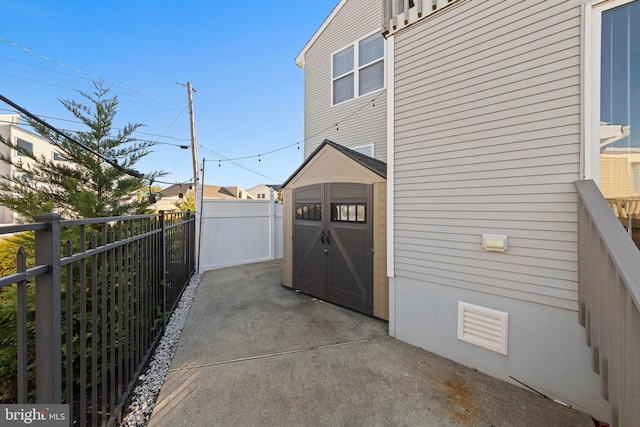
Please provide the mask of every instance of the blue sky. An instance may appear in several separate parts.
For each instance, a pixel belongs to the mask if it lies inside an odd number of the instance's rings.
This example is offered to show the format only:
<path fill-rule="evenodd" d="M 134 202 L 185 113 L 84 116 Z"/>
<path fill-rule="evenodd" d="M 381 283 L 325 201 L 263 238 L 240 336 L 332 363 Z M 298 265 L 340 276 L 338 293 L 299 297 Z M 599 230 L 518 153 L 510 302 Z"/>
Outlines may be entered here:
<path fill-rule="evenodd" d="M 174 144 L 189 144 L 190 135 L 186 88 L 178 84 L 190 81 L 195 89 L 194 102 L 200 162 L 206 158 L 205 183 L 249 188 L 260 183 L 282 183 L 302 162 L 302 144 L 299 151 L 295 143 L 303 139 L 304 71 L 295 65 L 295 58 L 339 0 L 314 0 L 307 2 L 277 1 L 236 3 L 233 8 L 223 1 L 110 1 L 106 2 L 35 0 L 4 0 L 0 47 L 0 94 L 62 129 L 82 129 L 79 124 L 65 120 L 74 119 L 60 104 L 59 99 L 81 99 L 76 90 L 91 90 L 91 75 L 104 78 L 120 100 L 117 127 L 127 122 L 145 124 L 137 138 Z M 154 146 L 154 152 L 138 163 L 136 168 L 144 173 L 161 170 L 170 173 L 161 180 L 168 182 L 186 182 L 192 177 L 191 151 L 163 144 Z M 217 162 L 223 156 L 232 159 L 260 154 L 294 144 L 276 153 L 235 161 L 256 173 L 240 168 L 228 161 Z M 0 113 L 9 113 L 12 108 L 2 103 Z"/>

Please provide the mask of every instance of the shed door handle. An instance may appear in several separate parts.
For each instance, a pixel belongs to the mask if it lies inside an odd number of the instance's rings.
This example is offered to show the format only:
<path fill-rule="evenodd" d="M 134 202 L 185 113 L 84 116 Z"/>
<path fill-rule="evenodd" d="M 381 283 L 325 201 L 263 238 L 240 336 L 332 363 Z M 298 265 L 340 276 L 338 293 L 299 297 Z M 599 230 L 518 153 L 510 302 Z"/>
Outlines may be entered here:
<path fill-rule="evenodd" d="M 324 230 L 322 230 L 320 238 L 323 245 L 325 243 L 324 240 Z"/>
<path fill-rule="evenodd" d="M 331 242 L 330 243 L 331 236 L 331 232 L 329 229 L 327 236 L 327 244 L 329 244 L 330 246 Z"/>

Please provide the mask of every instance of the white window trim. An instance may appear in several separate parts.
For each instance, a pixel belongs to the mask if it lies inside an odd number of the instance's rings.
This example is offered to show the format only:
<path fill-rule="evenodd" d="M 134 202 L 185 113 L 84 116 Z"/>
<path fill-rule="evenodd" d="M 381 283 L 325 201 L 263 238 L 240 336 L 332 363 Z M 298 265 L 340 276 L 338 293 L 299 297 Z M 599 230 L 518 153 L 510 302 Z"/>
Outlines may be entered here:
<path fill-rule="evenodd" d="M 359 42 L 377 33 L 381 33 L 381 29 L 379 27 L 378 29 L 369 33 L 350 43 L 345 45 L 331 53 L 331 61 L 329 73 L 330 77 L 330 107 L 335 107 L 349 102 L 378 92 L 382 90 L 386 89 L 387 83 L 386 66 L 384 66 L 383 85 L 382 87 L 364 95 L 359 95 L 359 78 L 360 70 L 383 60 L 385 65 L 387 62 L 387 40 L 383 38 L 383 54 L 381 59 L 368 63 L 363 66 L 359 66 Z M 342 74 L 342 75 L 335 78 L 333 76 L 333 62 L 335 54 L 336 54 L 346 49 L 352 45 L 354 48 L 354 68 L 352 72 L 354 73 L 354 97 L 336 104 L 334 104 L 334 94 L 333 85 L 334 81 L 349 74 L 349 73 Z"/>
<path fill-rule="evenodd" d="M 582 52 L 583 58 L 582 81 L 582 102 L 583 132 L 581 140 L 583 155 L 582 175 L 584 179 L 592 179 L 600 186 L 600 154 L 599 143 L 595 143 L 594 139 L 599 140 L 600 105 L 601 25 L 602 12 L 630 3 L 636 0 L 597 0 L 595 1 L 586 1 L 583 5 L 583 48 Z"/>
<path fill-rule="evenodd" d="M 375 146 L 372 142 L 371 144 L 366 144 L 353 147 L 351 147 L 352 150 L 357 151 L 364 148 L 371 148 L 371 157 L 375 158 Z"/>

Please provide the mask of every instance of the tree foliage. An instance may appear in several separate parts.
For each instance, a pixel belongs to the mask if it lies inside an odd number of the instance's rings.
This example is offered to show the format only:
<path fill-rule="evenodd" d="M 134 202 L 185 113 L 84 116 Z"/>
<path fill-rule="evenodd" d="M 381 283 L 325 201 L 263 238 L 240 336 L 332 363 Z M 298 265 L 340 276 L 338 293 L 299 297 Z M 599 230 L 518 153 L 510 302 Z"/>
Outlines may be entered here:
<path fill-rule="evenodd" d="M 84 148 L 35 121 L 25 118 L 28 124 L 39 134 L 51 142 L 55 149 L 66 161 L 62 161 L 29 152 L 18 146 L 16 142 L 0 137 L 0 143 L 20 153 L 19 157 L 0 152 L 0 160 L 12 166 L 12 172 L 0 175 L 0 204 L 18 213 L 23 222 L 31 221 L 35 214 L 46 212 L 57 212 L 65 219 L 77 219 L 122 216 L 149 212 L 149 197 L 141 197 L 149 188 L 143 179 L 127 175 Z M 73 132 L 71 136 L 78 142 L 127 169 L 132 169 L 139 160 L 148 154 L 155 143 L 137 140 L 132 136 L 141 125 L 129 123 L 117 130 L 114 125 L 118 104 L 117 96 L 111 96 L 101 81 L 96 81 L 93 93 L 79 92 L 84 103 L 71 100 L 61 100 L 62 105 L 83 125 L 84 130 Z M 17 286 L 11 285 L 0 289 L 0 403 L 16 402 L 16 336 Z M 34 233 L 23 233 L 0 241 L 0 276 L 16 272 L 16 252 L 22 246 L 27 254 L 27 267 L 34 266 Z M 29 347 L 28 378 L 31 398 L 35 390 L 33 386 L 35 368 L 33 356 L 35 317 L 35 289 L 31 280 L 27 288 L 27 330 Z M 63 317 L 73 316 L 74 330 L 78 330 L 80 304 L 75 294 L 79 293 L 81 283 L 77 280 L 78 270 L 73 270 L 73 313 L 67 313 L 63 304 Z M 63 240 L 70 239 L 76 248 L 80 231 L 74 228 L 61 231 Z M 80 349 L 63 347 L 63 351 L 71 353 L 76 361 L 80 356 Z M 150 180 L 164 174 L 155 172 L 144 176 Z M 93 319 L 81 321 L 89 328 Z M 101 351 L 88 346 L 87 353 Z M 74 376 L 74 389 L 78 389 L 79 384 Z M 61 291 L 63 300 L 67 297 L 64 287 Z M 67 324 L 62 323 L 63 333 Z M 61 283 L 65 283 L 65 271 Z M 87 235 L 94 230 L 86 230 Z M 90 307 L 90 297 L 86 307 Z"/>
<path fill-rule="evenodd" d="M 196 198 L 195 191 L 187 191 L 182 199 L 175 202 L 174 203 L 178 209 L 183 212 L 190 210 L 192 212 L 196 212 Z"/>
<path fill-rule="evenodd" d="M 31 127 L 39 134 L 50 141 L 62 157 L 69 161 L 61 161 L 26 151 L 14 142 L 0 137 L 0 142 L 21 153 L 21 158 L 0 153 L 0 161 L 10 164 L 17 173 L 0 175 L 0 204 L 18 213 L 24 221 L 30 221 L 34 214 L 45 212 L 57 212 L 65 219 L 105 217 L 144 213 L 148 212 L 148 199 L 135 197 L 135 193 L 145 187 L 142 179 L 126 175 L 94 154 L 41 124 L 25 117 Z M 132 135 L 142 125 L 128 123 L 121 129 L 115 129 L 114 122 L 118 105 L 118 96 L 111 96 L 102 81 L 96 81 L 93 93 L 79 91 L 84 103 L 71 100 L 61 100 L 62 105 L 87 129 L 74 132 L 71 137 L 105 157 L 115 161 L 124 168 L 132 169 L 138 160 L 149 154 L 154 142 L 138 141 Z M 145 176 L 145 178 L 152 178 L 162 175 L 159 171 Z"/>

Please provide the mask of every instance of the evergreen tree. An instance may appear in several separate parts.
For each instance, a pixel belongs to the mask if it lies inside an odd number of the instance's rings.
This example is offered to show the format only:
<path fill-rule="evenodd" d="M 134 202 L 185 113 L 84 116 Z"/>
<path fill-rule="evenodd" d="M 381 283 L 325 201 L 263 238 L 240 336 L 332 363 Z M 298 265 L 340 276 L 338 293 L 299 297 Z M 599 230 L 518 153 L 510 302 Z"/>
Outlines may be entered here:
<path fill-rule="evenodd" d="M 28 157 L 31 162 L 0 153 L 0 160 L 13 166 L 18 173 L 12 175 L 0 174 L 0 204 L 16 212 L 26 221 L 30 221 L 35 214 L 43 212 L 57 212 L 65 219 L 106 217 L 136 214 L 149 212 L 148 198 L 136 197 L 136 193 L 145 188 L 143 179 L 129 176 L 108 164 L 94 154 L 41 124 L 26 117 L 30 126 L 39 134 L 52 142 L 59 154 L 69 161 L 61 162 L 25 151 L 12 142 L 0 137 L 0 142 Z M 84 99 L 82 103 L 71 100 L 60 100 L 64 107 L 85 126 L 86 130 L 74 132 L 69 136 L 126 169 L 132 169 L 137 161 L 149 154 L 153 142 L 137 141 L 132 135 L 142 125 L 129 123 L 119 130 L 113 128 L 118 105 L 117 96 L 111 96 L 101 80 L 94 82 L 95 90 L 91 93 L 79 92 Z M 162 172 L 145 175 L 147 179 L 161 176 Z"/>

